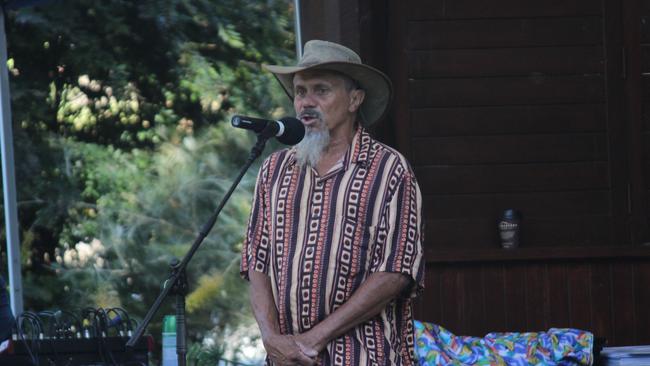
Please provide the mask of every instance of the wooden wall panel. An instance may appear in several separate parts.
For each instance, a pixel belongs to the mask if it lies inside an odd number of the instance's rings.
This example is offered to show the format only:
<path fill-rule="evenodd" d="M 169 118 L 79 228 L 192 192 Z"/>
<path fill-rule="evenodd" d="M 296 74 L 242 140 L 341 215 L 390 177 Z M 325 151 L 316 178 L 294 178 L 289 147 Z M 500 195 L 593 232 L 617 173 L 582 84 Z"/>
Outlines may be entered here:
<path fill-rule="evenodd" d="M 639 262 L 636 269 L 634 281 L 635 287 L 634 292 L 636 295 L 635 302 L 636 314 L 636 323 L 643 325 L 650 325 L 650 303 L 650 263 L 646 262 Z M 642 344 L 650 344 L 650 326 L 642 326 L 637 328 L 636 341 Z"/>
<path fill-rule="evenodd" d="M 607 138 L 603 132 L 593 134 L 566 134 L 522 135 L 515 139 L 510 136 L 474 136 L 413 138 L 413 157 L 411 163 L 417 166 L 435 165 L 492 164 L 525 163 L 570 162 L 585 161 L 605 161 L 607 157 Z"/>
<path fill-rule="evenodd" d="M 611 298 L 612 285 L 611 266 L 608 262 L 596 262 L 592 264 L 591 279 L 591 299 L 592 307 L 591 328 L 594 334 L 601 335 L 613 334 L 613 323 L 612 325 L 613 312 Z"/>
<path fill-rule="evenodd" d="M 650 177 L 648 173 L 648 167 L 650 167 L 650 139 L 650 24 L 650 6 L 647 0 L 625 3 L 624 9 L 625 23 L 624 45 L 626 50 L 626 73 L 627 79 L 625 85 L 626 104 L 630 145 L 629 150 L 630 161 L 631 197 L 633 203 L 631 209 L 631 223 L 633 240 L 637 243 L 646 243 L 650 242 L 650 196 Z"/>
<path fill-rule="evenodd" d="M 463 326 L 466 327 L 471 326 L 476 328 L 478 332 L 484 333 L 490 330 L 485 326 L 485 320 L 484 313 L 485 309 L 484 302 L 485 297 L 484 294 L 486 289 L 483 286 L 484 284 L 482 280 L 482 267 L 479 265 L 468 266 L 468 267 L 464 272 L 464 289 L 475 289 L 469 292 L 463 297 L 466 303 L 464 306 Z"/>
<path fill-rule="evenodd" d="M 529 331 L 549 327 L 586 327 L 615 345 L 650 344 L 650 297 L 650 249 L 626 236 L 628 220 L 648 220 L 638 215 L 638 206 L 650 207 L 650 163 L 650 84 L 650 50 L 650 0 L 623 2 L 615 0 L 538 1 L 498 0 L 409 0 L 402 2 L 360 0 L 351 2 L 305 1 L 312 18 L 302 26 L 321 29 L 323 37 L 361 50 L 363 58 L 376 63 L 393 81 L 395 96 L 389 124 L 379 138 L 394 145 L 411 160 L 423 192 L 426 226 L 427 288 L 416 304 L 416 318 L 436 322 L 459 334 L 480 335 L 488 331 Z M 495 223 L 504 208 L 520 208 L 524 214 L 521 249 L 513 251 L 501 251 Z M 640 177 L 629 174 L 628 157 L 634 163 L 635 152 L 641 154 Z M 629 214 L 627 183 L 632 183 Z M 642 139 L 631 148 L 627 143 Z M 638 96 L 638 102 L 624 99 Z"/>
<path fill-rule="evenodd" d="M 547 280 L 548 276 L 546 263 L 531 263 L 526 269 L 525 282 L 526 280 L 525 292 L 526 306 L 526 329 L 530 331 L 535 331 L 544 330 L 548 328 L 549 315 L 550 311 L 550 302 L 555 300 L 549 298 L 549 284 Z"/>
<path fill-rule="evenodd" d="M 591 280 L 591 269 L 589 265 L 584 263 L 570 263 L 566 265 L 568 288 L 568 307 L 569 319 L 571 326 L 581 329 L 590 329 L 591 321 L 592 300 L 590 284 Z"/>
<path fill-rule="evenodd" d="M 420 183 L 423 194 L 449 194 L 505 192 L 526 192 L 606 189 L 609 185 L 607 164 L 600 162 L 578 162 L 574 163 L 557 163 L 490 165 L 469 166 L 465 165 L 416 167 L 415 172 Z"/>
<path fill-rule="evenodd" d="M 512 135 L 554 133 L 602 132 L 606 131 L 605 105 L 601 103 L 595 104 L 576 104 L 508 106 L 479 106 L 459 107 L 413 108 L 411 112 L 411 123 L 414 131 L 418 131 L 418 137 L 444 136 L 489 135 Z M 650 117 L 648 121 L 650 127 Z"/>
<path fill-rule="evenodd" d="M 591 0 L 564 1 L 562 0 L 540 1 L 500 0 L 494 0 L 487 2 L 478 2 L 474 0 L 407 0 L 405 8 L 410 9 L 408 15 L 410 20 L 421 19 L 443 18 L 447 19 L 460 18 L 529 17 L 571 16 L 578 15 L 599 15 L 602 11 L 599 2 Z"/>
<path fill-rule="evenodd" d="M 484 311 L 483 315 L 484 319 L 483 323 L 487 332 L 493 332 L 506 331 L 506 313 L 500 309 L 505 309 L 506 301 L 506 287 L 503 267 L 499 264 L 483 265 L 482 287 L 483 291 Z"/>
<path fill-rule="evenodd" d="M 612 237 L 613 223 L 610 216 L 559 216 L 554 218 L 545 218 L 525 217 L 522 222 L 521 241 L 520 247 L 524 248 L 541 247 L 580 247 L 609 245 L 614 238 Z M 470 248 L 500 248 L 497 224 L 498 219 L 481 218 L 458 219 L 426 220 L 424 236 L 428 247 L 432 249 L 456 249 L 460 251 Z"/>
<path fill-rule="evenodd" d="M 477 262 L 473 263 L 466 262 L 448 263 L 432 261 L 427 268 L 426 283 L 440 284 L 440 296 L 435 299 L 427 296 L 426 300 L 434 309 L 440 307 L 447 309 L 441 313 L 428 311 L 428 307 L 419 305 L 415 319 L 437 323 L 459 335 L 481 336 L 490 331 L 539 331 L 554 327 L 572 327 L 592 331 L 596 336 L 606 338 L 610 346 L 648 343 L 650 324 L 648 313 L 650 280 L 650 254 L 643 257 L 567 260 Z"/>
<path fill-rule="evenodd" d="M 497 309 L 490 309 L 494 312 L 503 311 L 505 314 L 505 328 L 509 331 L 527 331 L 526 320 L 526 293 L 525 289 L 527 285 L 526 280 L 526 264 L 513 264 L 504 267 L 505 287 L 505 306 L 503 310 Z M 463 334 L 474 334 L 472 327 L 465 330 L 456 330 Z"/>
<path fill-rule="evenodd" d="M 390 63 L 399 69 L 390 76 L 397 79 L 395 123 L 398 149 L 404 151 L 413 166 L 425 199 L 427 245 L 437 249 L 496 248 L 499 242 L 495 224 L 504 208 L 514 208 L 523 211 L 522 246 L 583 246 L 628 243 L 620 233 L 626 230 L 623 208 L 623 179 L 611 177 L 625 168 L 620 162 L 622 150 L 611 145 L 622 138 L 620 122 L 607 116 L 622 105 L 609 85 L 619 85 L 610 77 L 623 68 L 613 53 L 617 45 L 607 30 L 617 27 L 614 0 L 566 2 L 522 2 L 507 0 L 486 3 L 478 0 L 409 0 L 407 6 L 389 18 L 389 28 L 394 30 L 388 52 Z"/>
<path fill-rule="evenodd" d="M 569 314 L 567 310 L 569 306 L 569 288 L 567 278 L 566 266 L 550 265 L 548 267 L 548 276 L 549 298 L 553 300 L 549 302 L 548 319 L 548 326 L 561 328 L 564 327 L 568 327 L 571 323 Z"/>
<path fill-rule="evenodd" d="M 408 84 L 411 91 L 409 103 L 413 108 L 463 106 L 516 105 L 530 105 L 568 103 L 595 103 L 604 101 L 604 78 L 599 75 L 575 76 L 548 76 L 541 75 L 529 77 L 518 77 L 443 79 L 414 79 Z"/>
<path fill-rule="evenodd" d="M 597 45 L 602 43 L 602 19 L 596 16 L 591 17 L 536 18 L 526 19 L 488 19 L 421 21 L 410 22 L 408 28 L 407 47 L 413 50 L 422 50 L 452 48 L 486 48 L 546 46 L 587 45 Z"/>
<path fill-rule="evenodd" d="M 441 49 L 421 51 L 414 51 L 409 54 L 409 75 L 414 78 L 445 77 L 500 76 L 516 76 L 536 74 L 562 75 L 588 73 L 602 73 L 604 69 L 604 58 L 601 46 L 565 46 L 563 47 L 460 49 Z"/>
<path fill-rule="evenodd" d="M 441 270 L 440 276 L 441 296 L 439 300 L 441 311 L 441 325 L 448 328 L 461 328 L 465 310 L 465 297 L 467 290 L 464 286 L 463 278 L 464 272 L 457 271 L 449 267 L 447 267 Z"/>
<path fill-rule="evenodd" d="M 634 274 L 635 270 L 634 266 L 612 266 L 612 281 L 616 287 L 616 296 L 612 296 L 612 307 L 614 335 L 612 342 L 619 344 L 631 344 L 635 342 L 637 328 L 636 319 L 636 311 L 635 286 L 634 282 L 635 278 Z"/>
<path fill-rule="evenodd" d="M 518 207 L 529 217 L 541 217 L 585 215 L 593 214 L 606 215 L 610 212 L 610 205 L 607 190 L 595 191 L 540 192 L 528 193 L 509 193 L 488 195 L 480 194 L 470 194 L 450 195 L 440 194 L 424 196 L 424 216 L 429 219 L 499 217 L 504 210 L 510 207 Z"/>

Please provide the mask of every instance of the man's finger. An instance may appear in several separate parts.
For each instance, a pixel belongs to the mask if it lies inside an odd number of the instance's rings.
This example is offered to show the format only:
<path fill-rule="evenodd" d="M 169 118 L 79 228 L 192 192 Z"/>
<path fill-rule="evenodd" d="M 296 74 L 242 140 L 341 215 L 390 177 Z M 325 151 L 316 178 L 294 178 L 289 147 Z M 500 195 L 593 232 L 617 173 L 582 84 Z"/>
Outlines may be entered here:
<path fill-rule="evenodd" d="M 311 366 L 316 365 L 316 363 L 314 359 L 310 358 L 301 352 L 299 352 L 296 358 L 296 361 L 301 365 L 307 366 Z"/>
<path fill-rule="evenodd" d="M 306 356 L 310 358 L 314 358 L 318 356 L 318 351 L 312 348 L 308 347 L 301 342 L 300 341 L 296 341 L 296 343 L 299 347 L 302 353 L 306 355 Z"/>

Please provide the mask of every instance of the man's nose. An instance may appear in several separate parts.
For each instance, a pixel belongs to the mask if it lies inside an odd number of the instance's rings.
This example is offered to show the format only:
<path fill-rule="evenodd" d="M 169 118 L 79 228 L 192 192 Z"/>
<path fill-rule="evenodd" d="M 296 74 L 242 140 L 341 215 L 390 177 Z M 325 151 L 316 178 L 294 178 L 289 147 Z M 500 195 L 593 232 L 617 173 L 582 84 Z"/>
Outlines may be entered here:
<path fill-rule="evenodd" d="M 307 108 L 316 106 L 314 95 L 312 92 L 307 92 L 301 97 L 300 101 L 302 106 Z"/>

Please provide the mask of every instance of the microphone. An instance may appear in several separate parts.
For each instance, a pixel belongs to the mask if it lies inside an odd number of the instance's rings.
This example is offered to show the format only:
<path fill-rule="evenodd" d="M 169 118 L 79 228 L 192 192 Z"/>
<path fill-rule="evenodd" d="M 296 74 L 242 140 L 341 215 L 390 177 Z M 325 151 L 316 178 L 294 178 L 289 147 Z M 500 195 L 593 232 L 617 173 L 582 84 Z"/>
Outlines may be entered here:
<path fill-rule="evenodd" d="M 258 118 L 236 115 L 231 118 L 231 123 L 233 127 L 248 129 L 258 133 L 262 132 L 268 125 L 272 125 L 272 132 L 276 137 L 279 142 L 289 145 L 294 145 L 298 143 L 303 139 L 305 132 L 304 126 L 300 120 L 292 117 L 285 117 L 278 120 L 269 120 Z"/>

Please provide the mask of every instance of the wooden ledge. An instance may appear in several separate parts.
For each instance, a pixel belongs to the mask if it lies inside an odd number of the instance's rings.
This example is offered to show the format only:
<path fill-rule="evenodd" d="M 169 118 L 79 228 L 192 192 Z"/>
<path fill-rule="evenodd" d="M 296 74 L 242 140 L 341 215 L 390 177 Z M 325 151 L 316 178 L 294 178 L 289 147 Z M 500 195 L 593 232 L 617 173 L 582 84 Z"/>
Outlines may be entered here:
<path fill-rule="evenodd" d="M 637 246 L 616 246 L 552 247 L 520 248 L 507 250 L 498 248 L 494 248 L 484 249 L 480 248 L 452 249 L 443 250 L 441 249 L 425 249 L 425 258 L 427 263 L 483 262 L 516 261 L 557 260 L 593 259 L 604 258 L 610 259 L 617 258 L 650 258 L 650 245 L 641 245 Z"/>

